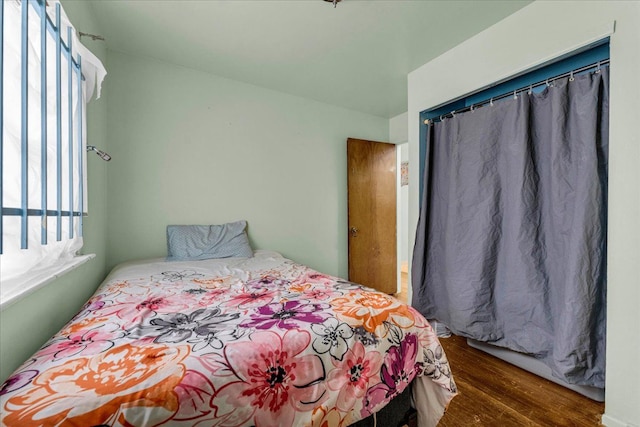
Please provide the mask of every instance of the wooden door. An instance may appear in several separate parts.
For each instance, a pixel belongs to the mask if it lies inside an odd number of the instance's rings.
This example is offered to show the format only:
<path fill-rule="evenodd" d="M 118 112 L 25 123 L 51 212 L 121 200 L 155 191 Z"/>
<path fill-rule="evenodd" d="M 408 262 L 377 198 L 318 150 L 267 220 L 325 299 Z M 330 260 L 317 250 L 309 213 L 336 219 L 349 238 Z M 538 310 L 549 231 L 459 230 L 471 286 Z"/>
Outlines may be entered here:
<path fill-rule="evenodd" d="M 349 280 L 378 290 L 390 294 L 397 292 L 396 194 L 396 148 L 393 144 L 348 138 L 347 143 L 348 173 L 348 222 Z"/>

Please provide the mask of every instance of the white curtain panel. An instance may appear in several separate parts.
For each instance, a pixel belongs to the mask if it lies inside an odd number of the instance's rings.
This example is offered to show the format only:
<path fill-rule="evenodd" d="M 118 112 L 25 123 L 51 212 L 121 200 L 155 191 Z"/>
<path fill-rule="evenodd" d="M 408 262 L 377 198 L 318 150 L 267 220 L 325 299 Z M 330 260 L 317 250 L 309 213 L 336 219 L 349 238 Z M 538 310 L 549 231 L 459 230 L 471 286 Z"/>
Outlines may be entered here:
<path fill-rule="evenodd" d="M 57 151 L 56 54 L 55 38 L 47 34 L 46 70 L 47 80 L 45 89 L 41 83 L 41 24 L 39 15 L 33 6 L 39 7 L 35 2 L 29 7 L 28 56 L 28 209 L 42 209 L 42 192 L 47 191 L 47 210 L 58 210 Z M 42 217 L 36 216 L 28 218 L 28 249 L 21 249 L 21 218 L 17 216 L 3 216 L 3 253 L 0 258 L 0 299 L 3 303 L 29 284 L 54 276 L 74 262 L 83 242 L 79 236 L 80 220 L 75 216 L 71 226 L 68 217 L 61 217 L 61 241 L 57 241 L 57 217 L 49 217 L 46 222 L 47 244 L 41 244 Z M 62 97 L 61 206 L 62 211 L 70 210 L 69 181 L 73 180 L 73 211 L 86 211 L 86 187 L 85 176 L 81 176 L 78 159 L 80 154 L 86 166 L 86 103 L 92 98 L 95 87 L 99 97 L 100 86 L 106 72 L 101 62 L 80 43 L 72 29 L 73 58 L 82 57 L 82 70 L 84 77 L 82 99 L 78 98 L 78 76 L 76 70 L 72 72 L 72 101 L 73 127 L 69 130 L 68 57 L 63 54 L 61 68 Z M 22 55 L 21 2 L 10 0 L 4 2 L 4 31 L 2 39 L 4 47 L 3 115 L 2 119 L 3 153 L 2 169 L 3 179 L 3 208 L 22 208 L 22 99 L 21 95 L 22 81 L 21 65 Z M 41 173 L 42 151 L 41 147 L 42 135 L 41 121 L 42 115 L 41 94 L 44 89 L 47 94 L 46 116 L 47 124 L 47 189 L 42 188 Z M 68 46 L 67 33 L 69 21 L 61 7 L 62 39 Z M 56 1 L 48 1 L 47 12 L 52 22 L 56 22 Z M 71 178 L 69 171 L 69 149 L 73 155 L 73 172 Z M 80 181 L 84 188 L 84 207 L 80 206 Z M 83 146 L 78 146 L 80 114 Z M 69 238 L 69 226 L 73 228 L 73 238 Z M 73 146 L 69 147 L 70 131 L 73 138 Z"/>

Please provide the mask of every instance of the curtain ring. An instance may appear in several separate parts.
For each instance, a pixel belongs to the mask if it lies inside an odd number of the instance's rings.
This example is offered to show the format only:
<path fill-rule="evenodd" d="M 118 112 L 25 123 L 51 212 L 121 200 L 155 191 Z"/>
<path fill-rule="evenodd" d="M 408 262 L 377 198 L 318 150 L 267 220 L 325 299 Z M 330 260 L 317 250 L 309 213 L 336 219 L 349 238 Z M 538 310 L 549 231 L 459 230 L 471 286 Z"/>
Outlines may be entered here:
<path fill-rule="evenodd" d="M 451 112 L 452 118 L 455 118 L 455 110 L 452 110 Z"/>
<path fill-rule="evenodd" d="M 575 80 L 574 77 L 574 73 L 573 69 L 570 73 L 570 76 L 569 81 L 573 81 Z"/>
<path fill-rule="evenodd" d="M 601 61 L 598 61 L 597 63 L 597 67 L 595 72 L 596 74 L 601 72 Z"/>
<path fill-rule="evenodd" d="M 440 115 L 440 121 L 442 122 L 444 120 L 443 115 Z"/>
<path fill-rule="evenodd" d="M 518 99 L 517 93 L 515 89 L 514 92 L 514 99 Z"/>
<path fill-rule="evenodd" d="M 493 100 L 493 96 L 490 100 L 490 105 L 493 106 L 494 105 Z"/>
<path fill-rule="evenodd" d="M 472 104 L 470 108 L 470 111 L 473 112 L 475 111 L 475 106 Z"/>
<path fill-rule="evenodd" d="M 529 88 L 528 94 L 531 95 L 532 93 L 532 85 L 530 85 Z"/>

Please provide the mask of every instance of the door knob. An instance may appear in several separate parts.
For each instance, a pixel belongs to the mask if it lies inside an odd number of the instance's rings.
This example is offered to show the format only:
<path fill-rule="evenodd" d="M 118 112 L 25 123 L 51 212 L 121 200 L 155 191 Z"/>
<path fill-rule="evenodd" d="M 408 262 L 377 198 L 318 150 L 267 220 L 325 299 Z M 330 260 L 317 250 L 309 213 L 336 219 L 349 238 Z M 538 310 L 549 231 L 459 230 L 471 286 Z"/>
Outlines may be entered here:
<path fill-rule="evenodd" d="M 352 236 L 352 237 L 356 237 L 358 232 L 358 229 L 356 227 L 352 227 L 350 228 L 350 232 Z"/>

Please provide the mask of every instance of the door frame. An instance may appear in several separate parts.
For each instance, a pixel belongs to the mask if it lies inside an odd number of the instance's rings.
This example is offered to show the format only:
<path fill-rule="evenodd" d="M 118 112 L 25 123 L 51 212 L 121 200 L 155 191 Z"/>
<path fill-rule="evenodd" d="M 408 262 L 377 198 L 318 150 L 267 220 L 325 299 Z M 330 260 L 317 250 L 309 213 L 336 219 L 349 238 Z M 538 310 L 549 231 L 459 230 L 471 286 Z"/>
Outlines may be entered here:
<path fill-rule="evenodd" d="M 407 250 L 407 263 L 410 264 L 411 251 L 409 247 L 408 230 L 408 194 L 406 202 L 403 204 L 401 178 L 401 167 L 403 160 L 403 150 L 406 154 L 406 161 L 409 162 L 409 150 L 408 141 L 399 143 L 395 143 L 396 147 L 396 223 L 397 234 L 396 232 L 397 247 L 396 251 L 397 257 L 397 293 L 402 292 L 402 264 L 404 260 L 402 259 L 403 251 Z M 407 285 L 407 303 L 410 304 L 411 291 L 410 281 Z M 407 227 L 403 231 L 403 215 L 405 216 Z M 410 280 L 410 274 L 407 278 Z"/>

